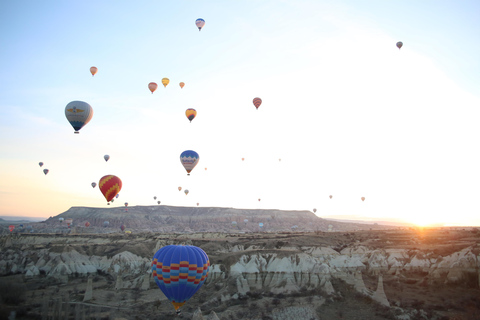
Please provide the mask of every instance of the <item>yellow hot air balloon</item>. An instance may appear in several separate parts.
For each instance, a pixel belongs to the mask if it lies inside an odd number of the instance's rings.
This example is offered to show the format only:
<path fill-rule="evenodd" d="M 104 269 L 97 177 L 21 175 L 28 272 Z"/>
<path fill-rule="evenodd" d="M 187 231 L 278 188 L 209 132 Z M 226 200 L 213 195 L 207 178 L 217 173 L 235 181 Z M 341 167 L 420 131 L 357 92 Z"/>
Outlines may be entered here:
<path fill-rule="evenodd" d="M 197 113 L 195 109 L 191 108 L 187 109 L 185 113 L 187 118 L 191 121 L 190 122 L 196 117 Z"/>
<path fill-rule="evenodd" d="M 164 86 L 165 87 L 168 85 L 170 80 L 167 78 L 163 78 L 162 81 L 162 83 Z"/>
<path fill-rule="evenodd" d="M 90 69 L 90 71 L 92 75 L 92 77 L 98 72 L 98 68 L 94 66 L 93 65 Z"/>
<path fill-rule="evenodd" d="M 186 85 L 185 84 L 184 82 L 180 82 L 179 84 L 182 89 L 184 89 L 182 88 Z"/>
<path fill-rule="evenodd" d="M 152 93 L 153 95 L 153 92 L 157 89 L 158 85 L 154 82 L 152 82 L 148 84 L 148 87 L 149 89 Z"/>

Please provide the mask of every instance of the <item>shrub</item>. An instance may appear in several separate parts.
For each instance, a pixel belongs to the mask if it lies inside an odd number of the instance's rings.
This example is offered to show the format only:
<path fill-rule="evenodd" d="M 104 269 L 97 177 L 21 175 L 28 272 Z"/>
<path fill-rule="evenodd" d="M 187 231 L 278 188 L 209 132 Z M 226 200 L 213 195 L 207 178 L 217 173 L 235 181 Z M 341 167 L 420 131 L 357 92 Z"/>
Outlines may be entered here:
<path fill-rule="evenodd" d="M 13 305 L 17 305 L 25 301 L 26 290 L 27 292 L 26 286 L 22 283 L 15 282 L 11 281 L 0 281 L 0 297 L 3 302 L 7 304 Z"/>

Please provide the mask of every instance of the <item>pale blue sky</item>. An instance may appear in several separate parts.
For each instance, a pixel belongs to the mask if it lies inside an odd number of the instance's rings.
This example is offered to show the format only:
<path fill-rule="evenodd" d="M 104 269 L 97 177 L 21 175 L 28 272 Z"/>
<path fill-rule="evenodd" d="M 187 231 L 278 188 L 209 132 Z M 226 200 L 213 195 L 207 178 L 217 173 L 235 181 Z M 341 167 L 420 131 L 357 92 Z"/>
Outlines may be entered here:
<path fill-rule="evenodd" d="M 106 206 L 103 196 L 89 184 L 106 174 L 117 174 L 125 184 L 117 201 L 134 205 L 153 205 L 155 194 L 166 205 L 229 206 L 243 208 L 314 209 L 320 215 L 355 214 L 377 217 L 401 217 L 417 223 L 438 222 L 480 225 L 478 200 L 480 171 L 478 164 L 479 110 L 480 2 L 474 1 L 249 1 L 130 2 L 126 1 L 3 1 L 0 5 L 0 56 L 2 67 L 0 82 L 0 215 L 57 215 L 72 206 Z M 94 110 L 93 119 L 76 136 L 64 116 L 65 105 L 74 99 L 90 103 Z M 188 148 L 200 153 L 200 163 L 188 178 L 180 163 L 179 154 Z M 188 108 L 197 108 L 198 116 L 190 124 L 183 113 Z M 51 172 L 45 177 L 36 163 L 42 160 Z M 152 80 L 160 85 L 152 96 L 146 87 Z M 251 99 L 261 96 L 263 105 L 256 111 Z M 201 33 L 195 26 L 197 17 L 207 22 Z M 167 88 L 160 86 L 163 76 L 172 80 Z M 190 190 L 188 197 L 177 191 L 178 185 Z M 89 68 L 94 65 L 100 70 L 92 79 Z M 405 44 L 400 51 L 394 46 L 398 40 Z M 104 153 L 112 156 L 108 164 L 103 161 Z M 177 85 L 181 80 L 186 83 L 184 90 Z"/>

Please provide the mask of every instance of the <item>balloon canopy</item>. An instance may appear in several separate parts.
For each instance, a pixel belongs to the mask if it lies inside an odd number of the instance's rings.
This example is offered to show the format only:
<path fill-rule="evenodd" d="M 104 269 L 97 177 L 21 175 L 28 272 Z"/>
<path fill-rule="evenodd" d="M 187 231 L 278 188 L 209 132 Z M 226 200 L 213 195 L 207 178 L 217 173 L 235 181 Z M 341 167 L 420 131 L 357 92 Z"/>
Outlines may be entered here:
<path fill-rule="evenodd" d="M 200 32 L 201 30 L 204 26 L 205 24 L 205 20 L 200 18 L 196 20 L 195 23 L 199 30 Z"/>
<path fill-rule="evenodd" d="M 199 156 L 198 153 L 192 150 L 187 150 L 183 152 L 182 152 L 180 156 L 180 159 L 182 164 L 186 170 L 187 171 L 187 175 L 190 175 L 190 173 L 194 168 L 197 164 L 199 160 Z"/>
<path fill-rule="evenodd" d="M 162 84 L 164 85 L 165 88 L 169 83 L 171 81 L 167 78 L 163 78 L 162 80 Z"/>
<path fill-rule="evenodd" d="M 113 201 L 114 197 L 119 193 L 122 187 L 122 181 L 117 176 L 111 175 L 107 175 L 103 177 L 102 177 L 99 182 L 99 187 L 107 202 Z"/>
<path fill-rule="evenodd" d="M 157 89 L 158 85 L 154 82 L 152 82 L 148 84 L 148 87 L 152 94 L 153 94 L 153 92 Z"/>
<path fill-rule="evenodd" d="M 93 110 L 91 106 L 87 103 L 82 101 L 73 101 L 68 103 L 65 109 L 65 115 L 67 119 L 74 129 L 76 134 L 78 134 L 80 129 L 81 129 L 92 119 L 93 115 Z"/>
<path fill-rule="evenodd" d="M 200 248 L 193 246 L 185 245 L 168 245 L 158 250 L 153 257 L 151 265 L 152 274 L 156 283 L 163 293 L 172 303 L 177 313 L 180 313 L 180 308 L 198 291 L 205 281 L 208 275 L 210 264 L 207 254 Z"/>
<path fill-rule="evenodd" d="M 179 85 L 182 89 L 184 89 L 182 88 L 186 85 L 185 84 L 184 82 L 180 82 Z"/>
<path fill-rule="evenodd" d="M 94 66 L 93 65 L 90 69 L 90 71 L 92 75 L 92 77 L 98 72 L 98 68 Z"/>
<path fill-rule="evenodd" d="M 187 119 L 191 121 L 190 122 L 196 117 L 197 113 L 195 109 L 191 108 L 187 109 L 185 113 L 187 118 L 189 118 Z"/>
<path fill-rule="evenodd" d="M 258 110 L 259 107 L 262 103 L 262 99 L 257 97 L 253 99 L 253 103 L 257 110 Z"/>
<path fill-rule="evenodd" d="M 403 44 L 403 43 L 399 41 L 399 42 L 396 43 L 397 48 L 400 49 L 402 48 Z"/>

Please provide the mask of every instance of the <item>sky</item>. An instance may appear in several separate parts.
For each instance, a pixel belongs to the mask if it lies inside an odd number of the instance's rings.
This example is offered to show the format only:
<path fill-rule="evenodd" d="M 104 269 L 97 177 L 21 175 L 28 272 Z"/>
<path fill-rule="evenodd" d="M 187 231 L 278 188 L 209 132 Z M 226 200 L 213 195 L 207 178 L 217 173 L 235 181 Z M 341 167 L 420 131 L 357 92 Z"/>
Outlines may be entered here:
<path fill-rule="evenodd" d="M 376 1 L 270 0 L 216 1 L 0 1 L 0 215 L 45 217 L 58 215 L 73 206 L 108 207 L 98 187 L 90 185 L 109 173 L 118 176 L 124 184 L 113 206 L 156 205 L 155 195 L 162 205 L 227 207 L 257 209 L 314 210 L 319 217 L 348 215 L 400 220 L 421 225 L 434 224 L 480 226 L 480 154 L 478 150 L 480 107 L 480 18 L 480 2 L 429 0 Z M 90 104 L 95 112 L 91 121 L 76 134 L 65 117 L 65 106 L 76 99 Z M 195 150 L 201 158 L 189 177 L 179 160 L 183 150 Z M 187 108 L 197 109 L 197 117 L 190 123 L 184 114 Z M 201 32 L 194 24 L 198 17 L 207 22 Z M 153 95 L 147 88 L 151 81 L 160 85 Z M 257 111 L 251 100 L 257 96 L 263 101 Z M 160 84 L 164 76 L 171 80 L 166 88 Z M 92 78 L 90 66 L 97 66 L 99 72 Z M 404 42 L 400 50 L 395 46 L 398 41 Z"/>

